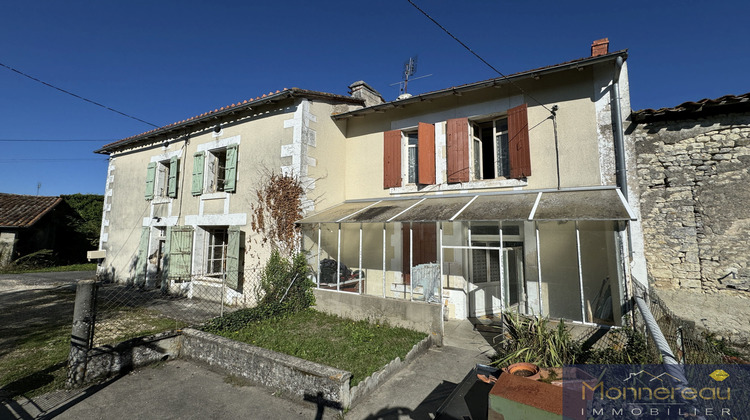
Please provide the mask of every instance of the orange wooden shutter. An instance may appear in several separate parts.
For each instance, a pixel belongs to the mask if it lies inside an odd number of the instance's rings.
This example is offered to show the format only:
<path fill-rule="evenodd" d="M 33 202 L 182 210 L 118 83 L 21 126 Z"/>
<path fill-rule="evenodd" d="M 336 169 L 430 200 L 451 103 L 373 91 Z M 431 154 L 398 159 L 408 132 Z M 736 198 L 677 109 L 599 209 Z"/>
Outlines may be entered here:
<path fill-rule="evenodd" d="M 384 188 L 401 187 L 401 130 L 392 130 L 384 133 Z"/>
<path fill-rule="evenodd" d="M 435 128 L 433 124 L 424 123 L 420 122 L 418 126 L 418 183 L 431 185 L 436 183 L 435 154 Z"/>
<path fill-rule="evenodd" d="M 457 119 L 451 119 L 447 121 L 447 138 L 446 142 L 447 150 L 447 177 L 448 183 L 469 182 L 469 137 L 468 118 L 459 118 Z"/>
<path fill-rule="evenodd" d="M 530 176 L 531 172 L 527 110 L 527 104 L 521 105 L 508 110 L 509 153 L 510 167 L 510 177 L 518 179 Z"/>

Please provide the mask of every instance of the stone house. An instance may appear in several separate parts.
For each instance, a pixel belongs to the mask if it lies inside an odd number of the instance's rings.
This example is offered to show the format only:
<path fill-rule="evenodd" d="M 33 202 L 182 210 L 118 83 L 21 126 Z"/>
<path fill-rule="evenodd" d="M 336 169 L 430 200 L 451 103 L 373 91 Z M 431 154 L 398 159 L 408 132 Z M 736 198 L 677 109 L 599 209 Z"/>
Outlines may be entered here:
<path fill-rule="evenodd" d="M 114 280 L 202 298 L 213 287 L 228 304 L 252 304 L 253 269 L 262 265 L 268 254 L 261 236 L 252 228 L 251 211 L 264 171 L 294 175 L 305 185 L 305 217 L 297 221 L 302 231 L 300 245 L 312 267 L 318 305 L 356 316 L 410 319 L 424 317 L 439 325 L 443 319 L 490 316 L 506 310 L 557 317 L 589 324 L 620 324 L 635 279 L 645 283 L 646 271 L 640 227 L 634 137 L 623 130 L 625 110 L 630 110 L 626 51 L 608 52 L 608 40 L 594 42 L 591 56 L 502 77 L 388 101 L 363 81 L 350 85 L 350 97 L 298 89 L 285 90 L 235 104 L 101 147 L 97 152 L 110 155 L 100 247 L 107 252 L 99 271 Z"/>
<path fill-rule="evenodd" d="M 44 249 L 59 251 L 63 245 L 59 243 L 58 232 L 63 226 L 59 217 L 60 211 L 55 211 L 64 206 L 62 197 L 34 196 L 0 193 L 0 267 L 4 266 L 19 257 Z"/>
<path fill-rule="evenodd" d="M 643 232 L 650 283 L 658 288 L 730 294 L 750 297 L 750 241 L 747 233 L 750 226 L 750 171 L 750 93 L 684 103 L 671 108 L 647 109 L 633 112 L 628 132 L 635 137 Z"/>

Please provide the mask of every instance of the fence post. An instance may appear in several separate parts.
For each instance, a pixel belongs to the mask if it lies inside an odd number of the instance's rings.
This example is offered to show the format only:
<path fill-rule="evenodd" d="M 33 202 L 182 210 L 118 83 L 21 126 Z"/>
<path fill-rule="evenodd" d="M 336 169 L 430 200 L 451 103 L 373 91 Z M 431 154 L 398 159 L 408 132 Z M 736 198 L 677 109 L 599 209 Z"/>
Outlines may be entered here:
<path fill-rule="evenodd" d="M 96 280 L 79 280 L 77 285 L 74 309 L 70 351 L 68 359 L 68 369 L 67 386 L 75 386 L 83 384 L 85 377 L 86 369 L 87 355 L 93 341 L 93 333 L 95 309 Z"/>
<path fill-rule="evenodd" d="M 680 364 L 686 364 L 686 356 L 684 339 L 682 326 L 677 326 L 677 336 L 676 338 L 678 350 L 677 359 Z"/>

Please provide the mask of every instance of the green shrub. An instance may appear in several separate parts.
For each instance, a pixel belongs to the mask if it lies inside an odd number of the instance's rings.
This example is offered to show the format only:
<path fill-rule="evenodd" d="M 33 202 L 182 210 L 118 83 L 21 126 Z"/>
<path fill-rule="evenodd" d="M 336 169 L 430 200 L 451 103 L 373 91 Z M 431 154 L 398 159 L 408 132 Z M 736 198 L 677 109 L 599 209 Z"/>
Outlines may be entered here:
<path fill-rule="evenodd" d="M 313 283 L 308 277 L 309 272 L 305 256 L 301 254 L 297 254 L 290 260 L 283 257 L 279 251 L 273 251 L 261 275 L 259 289 L 256 294 L 257 307 L 241 309 L 221 317 L 215 318 L 204 325 L 203 330 L 210 332 L 216 332 L 239 329 L 250 323 L 264 319 L 282 316 L 304 310 L 314 304 Z"/>
<path fill-rule="evenodd" d="M 582 352 L 580 343 L 573 340 L 563 320 L 558 323 L 557 327 L 553 328 L 549 325 L 549 319 L 537 317 L 528 318 L 517 315 L 508 314 L 503 318 L 508 331 L 508 335 L 502 344 L 498 353 L 503 355 L 491 363 L 496 366 L 505 367 L 513 363 L 522 362 L 534 363 L 542 367 L 550 367 L 561 366 L 565 364 L 575 364 L 579 359 Z"/>
<path fill-rule="evenodd" d="M 301 254 L 297 254 L 290 260 L 283 257 L 279 251 L 274 250 L 265 267 L 261 276 L 258 300 L 260 306 L 271 306 L 280 305 L 283 312 L 292 312 L 307 308 L 314 304 L 313 283 L 308 277 L 309 272 L 305 256 Z"/>
<path fill-rule="evenodd" d="M 646 337 L 640 332 L 629 327 L 620 328 L 607 333 L 614 335 L 609 339 L 614 345 L 601 349 L 585 349 L 581 341 L 573 339 L 564 322 L 560 320 L 556 327 L 551 327 L 549 319 L 537 317 L 528 318 L 517 315 L 508 314 L 504 318 L 507 334 L 498 351 L 498 356 L 491 364 L 504 367 L 514 363 L 523 362 L 533 363 L 543 367 L 557 367 L 575 364 L 641 364 L 653 362 L 648 349 Z"/>

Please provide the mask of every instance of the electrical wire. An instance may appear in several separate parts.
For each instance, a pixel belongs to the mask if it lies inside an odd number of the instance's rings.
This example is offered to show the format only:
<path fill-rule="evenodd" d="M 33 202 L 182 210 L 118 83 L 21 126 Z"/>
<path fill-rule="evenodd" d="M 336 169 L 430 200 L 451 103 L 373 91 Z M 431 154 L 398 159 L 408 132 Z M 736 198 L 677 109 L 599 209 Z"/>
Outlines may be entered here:
<path fill-rule="evenodd" d="M 137 117 L 133 116 L 107 106 L 58 87 L 25 73 L 12 67 L 2 63 L 0 63 L 1 66 L 18 74 L 37 82 L 54 89 L 69 95 L 105 109 L 140 122 L 151 126 L 158 129 L 160 126 L 146 121 Z"/>
<path fill-rule="evenodd" d="M 410 4 L 435 24 L 448 35 L 452 38 L 477 58 L 486 65 L 510 83 L 528 97 L 552 114 L 552 110 L 531 95 L 529 94 L 516 84 L 504 74 L 492 65 L 453 34 L 451 32 L 418 6 L 411 0 L 407 0 Z"/>
<path fill-rule="evenodd" d="M 0 139 L 0 142 L 50 142 L 57 143 L 80 142 L 88 142 L 107 143 L 116 141 L 117 140 L 94 139 Z"/>
<path fill-rule="evenodd" d="M 63 161 L 67 162 L 72 161 L 93 161 L 108 162 L 108 159 L 94 158 L 4 158 L 0 160 L 1 163 L 29 162 L 40 162 L 44 161 L 46 162 Z"/>

